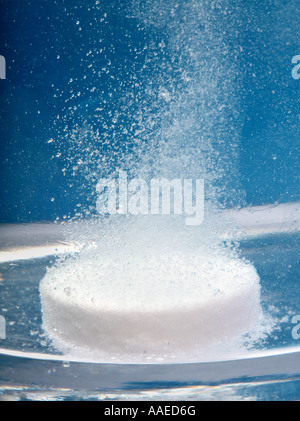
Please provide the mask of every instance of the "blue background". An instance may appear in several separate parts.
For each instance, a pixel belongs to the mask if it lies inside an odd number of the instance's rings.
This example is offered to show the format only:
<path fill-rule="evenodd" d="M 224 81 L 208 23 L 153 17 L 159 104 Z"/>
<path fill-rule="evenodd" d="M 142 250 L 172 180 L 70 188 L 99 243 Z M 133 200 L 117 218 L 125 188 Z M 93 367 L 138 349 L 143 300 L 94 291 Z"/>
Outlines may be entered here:
<path fill-rule="evenodd" d="M 58 217 L 73 214 L 82 180 L 63 175 L 64 159 L 50 159 L 56 151 L 49 139 L 56 138 L 66 125 L 66 119 L 60 123 L 56 115 L 67 116 L 66 99 L 70 97 L 70 77 L 81 81 L 88 68 L 82 60 L 82 47 L 87 50 L 90 43 L 95 49 L 100 38 L 99 49 L 106 45 L 107 51 L 113 45 L 112 56 L 114 61 L 111 72 L 115 73 L 116 88 L 125 70 L 124 59 L 133 60 L 132 49 L 151 39 L 151 31 L 137 31 L 137 20 L 127 18 L 118 11 L 125 7 L 126 1 L 103 0 L 99 8 L 94 7 L 96 1 L 1 1 L 1 33 L 0 52 L 7 60 L 7 80 L 0 80 L 0 137 L 1 145 L 0 168 L 1 191 L 0 204 L 0 223 L 51 221 Z M 299 199 L 300 82 L 292 78 L 292 57 L 300 53 L 300 2 L 251 0 L 231 3 L 239 17 L 234 42 L 238 42 L 241 47 L 240 64 L 240 98 L 244 116 L 241 139 L 239 168 L 242 186 L 245 191 L 247 204 L 257 205 L 298 201 Z M 97 100 L 97 93 L 90 94 L 84 83 L 104 90 L 108 82 L 104 77 L 99 81 L 91 74 L 87 80 L 74 88 L 82 92 L 80 105 Z M 94 60 L 94 66 L 101 68 L 105 63 L 104 57 L 100 53 Z M 109 11 L 104 23 L 99 23 L 99 17 L 105 10 Z M 62 142 L 59 150 L 67 152 L 69 145 Z M 77 116 L 73 114 L 70 120 L 84 118 L 80 111 Z M 79 19 L 82 30 L 78 31 L 76 23 Z M 98 22 L 97 27 L 89 25 L 92 21 Z M 124 34 L 130 35 L 130 49 L 127 39 Z M 111 108 L 117 107 L 112 100 Z"/>

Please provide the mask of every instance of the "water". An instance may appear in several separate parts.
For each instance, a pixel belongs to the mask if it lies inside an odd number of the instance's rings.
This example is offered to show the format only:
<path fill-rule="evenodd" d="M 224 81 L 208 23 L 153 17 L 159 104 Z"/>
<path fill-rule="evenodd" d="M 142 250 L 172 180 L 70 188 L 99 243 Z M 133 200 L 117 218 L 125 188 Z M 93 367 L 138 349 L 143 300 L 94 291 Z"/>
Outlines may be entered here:
<path fill-rule="evenodd" d="M 241 245 L 241 255 L 252 262 L 260 276 L 261 292 L 261 300 L 263 308 L 270 316 L 272 323 L 272 328 L 262 340 L 258 339 L 257 349 L 263 350 L 280 348 L 284 346 L 297 346 L 297 340 L 292 338 L 292 330 L 295 326 L 292 322 L 292 317 L 298 313 L 298 287 L 297 283 L 299 268 L 293 264 L 299 248 L 298 244 L 299 238 L 298 234 L 277 236 L 270 236 L 244 241 Z M 1 263 L 1 303 L 7 322 L 7 337 L 4 348 L 23 350 L 29 352 L 42 352 L 47 353 L 49 349 L 56 353 L 50 346 L 50 342 L 43 332 L 42 323 L 41 305 L 39 297 L 39 285 L 45 274 L 48 267 L 53 266 L 55 260 L 52 255 L 37 259 L 23 259 L 12 262 Z"/>
<path fill-rule="evenodd" d="M 3 226 L 1 305 L 7 329 L 3 354 L 2 378 L 7 379 L 5 368 L 12 367 L 14 375 L 3 388 L 4 396 L 9 396 L 11 387 L 22 384 L 19 396 L 28 398 L 36 383 L 26 384 L 27 371 L 17 370 L 14 365 L 19 358 L 38 374 L 47 366 L 49 390 L 54 387 L 74 387 L 67 374 L 83 370 L 86 379 L 81 386 L 82 398 L 87 384 L 93 385 L 93 367 L 114 363 L 115 373 L 94 392 L 102 399 L 104 389 L 117 399 L 114 391 L 134 383 L 142 386 L 135 396 L 148 390 L 147 379 L 153 378 L 152 396 L 187 396 L 181 387 L 188 387 L 192 396 L 253 397 L 267 399 L 280 392 L 282 397 L 298 398 L 297 332 L 299 223 L 297 170 L 299 166 L 299 84 L 292 74 L 291 58 L 297 54 L 297 4 L 265 1 L 241 7 L 230 1 L 133 1 L 127 2 L 78 2 L 37 6 L 30 16 L 20 1 L 13 10 L 8 5 L 3 16 L 16 25 L 13 37 L 4 25 L 4 53 L 9 64 L 7 85 L 3 85 L 1 114 L 10 124 L 0 126 L 4 141 L 1 222 L 6 223 L 30 222 L 28 226 Z M 115 178 L 120 170 L 126 171 L 129 179 L 205 179 L 205 218 L 201 225 L 188 227 L 181 216 L 130 215 L 102 217 L 97 213 L 97 184 L 100 178 Z M 252 231 L 245 222 L 256 218 L 249 210 L 254 205 L 267 205 L 271 212 L 258 210 L 261 220 L 253 222 Z M 185 377 L 179 364 L 201 364 L 194 377 Z M 179 363 L 177 375 L 169 385 L 169 392 L 158 387 L 170 381 L 167 366 Z M 234 212 L 242 207 L 248 209 L 242 225 Z M 247 358 L 253 359 L 248 372 L 239 371 L 239 359 L 247 365 Z M 218 378 L 219 361 L 231 361 L 229 371 L 221 365 L 222 378 Z M 205 360 L 211 364 L 211 375 L 204 375 L 201 365 Z M 141 197 L 136 190 L 134 209 L 141 213 Z M 126 376 L 126 364 L 136 364 L 133 375 Z M 31 223 L 56 220 L 48 228 Z M 259 378 L 258 390 L 251 384 L 244 379 Z M 255 371 L 257 351 L 263 364 Z M 116 373 L 125 373 L 122 382 L 115 382 Z M 157 375 L 156 364 L 164 367 L 162 376 Z M 37 39 L 44 41 L 42 52 Z M 209 386 L 220 386 L 215 393 Z"/>
<path fill-rule="evenodd" d="M 39 285 L 47 270 L 54 262 L 53 256 L 36 259 L 10 261 L 1 264 L 1 271 L 4 281 L 1 285 L 1 298 L 7 325 L 7 338 L 2 343 L 1 356 L 3 363 L 0 370 L 2 380 L 1 395 L 3 399 L 51 399 L 67 400 L 72 399 L 119 400 L 136 399 L 150 400 L 154 399 L 207 400 L 283 400 L 298 399 L 299 391 L 299 341 L 292 334 L 296 325 L 291 322 L 298 310 L 298 289 L 299 269 L 294 263 L 295 257 L 299 252 L 299 234 L 280 234 L 269 236 L 262 236 L 242 241 L 240 248 L 241 255 L 251 261 L 260 276 L 261 292 L 261 302 L 263 309 L 269 316 L 269 323 L 265 327 L 265 335 L 244 339 L 247 348 L 237 349 L 236 343 L 225 351 L 223 346 L 219 355 L 207 355 L 205 360 L 199 353 L 199 361 L 188 364 L 171 364 L 158 363 L 133 365 L 112 363 L 87 363 L 91 356 L 86 354 L 79 359 L 68 360 L 54 348 L 43 330 L 39 292 Z M 110 372 L 104 375 L 105 369 Z"/>

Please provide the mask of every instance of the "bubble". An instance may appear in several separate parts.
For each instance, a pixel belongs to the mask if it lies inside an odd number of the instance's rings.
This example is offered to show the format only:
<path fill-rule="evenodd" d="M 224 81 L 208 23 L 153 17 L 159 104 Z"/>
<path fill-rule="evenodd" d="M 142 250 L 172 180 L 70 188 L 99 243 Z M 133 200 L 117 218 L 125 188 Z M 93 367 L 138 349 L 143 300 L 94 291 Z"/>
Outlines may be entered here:
<path fill-rule="evenodd" d="M 64 173 L 81 186 L 72 224 L 68 224 L 66 234 L 68 239 L 85 245 L 79 254 L 61 259 L 49 270 L 40 285 L 44 329 L 57 348 L 65 353 L 101 361 L 113 359 L 123 362 L 179 361 L 183 362 L 211 356 L 212 346 L 225 348 L 225 344 L 250 332 L 261 319 L 259 276 L 252 265 L 239 257 L 238 252 L 222 244 L 222 234 L 232 227 L 220 216 L 222 209 L 242 205 L 244 198 L 238 174 L 240 121 L 237 83 L 239 46 L 229 48 L 227 34 L 232 32 L 237 20 L 227 1 L 217 2 L 187 0 L 182 2 L 156 0 L 152 1 L 133 1 L 130 8 L 116 10 L 127 24 L 131 18 L 136 24 L 135 29 L 124 27 L 124 61 L 115 60 L 116 39 L 111 33 L 109 43 L 101 26 L 94 30 L 93 37 L 101 40 L 103 52 L 99 55 L 90 42 L 80 52 L 86 78 L 82 78 L 80 101 L 70 88 L 63 129 L 65 143 L 56 143 L 64 163 Z M 200 227 L 187 227 L 180 216 L 122 216 L 103 218 L 96 214 L 96 185 L 100 177 L 113 178 L 120 169 L 128 171 L 129 177 L 179 179 L 205 179 L 205 221 Z M 96 8 L 99 18 L 109 22 L 114 17 L 98 3 Z M 94 89 L 100 75 L 107 83 L 101 83 L 101 90 Z"/>

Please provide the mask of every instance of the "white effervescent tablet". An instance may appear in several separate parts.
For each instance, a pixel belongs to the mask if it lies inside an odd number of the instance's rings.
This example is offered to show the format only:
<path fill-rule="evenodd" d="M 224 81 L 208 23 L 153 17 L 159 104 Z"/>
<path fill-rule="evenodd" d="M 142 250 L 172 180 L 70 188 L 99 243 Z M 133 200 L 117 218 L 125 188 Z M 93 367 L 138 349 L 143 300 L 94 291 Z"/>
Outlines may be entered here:
<path fill-rule="evenodd" d="M 160 358 L 178 360 L 186 358 L 188 354 L 195 355 L 207 348 L 248 332 L 255 325 L 261 314 L 259 277 L 251 264 L 241 259 L 233 252 L 218 245 L 210 246 L 204 241 L 183 235 L 178 228 L 152 223 L 146 227 L 137 220 L 136 224 L 110 224 L 104 228 L 106 233 L 99 241 L 96 248 L 85 249 L 79 255 L 68 258 L 48 271 L 40 286 L 44 329 L 58 349 L 66 352 L 83 350 L 81 354 L 97 359 L 117 358 L 126 362 L 156 360 Z"/>

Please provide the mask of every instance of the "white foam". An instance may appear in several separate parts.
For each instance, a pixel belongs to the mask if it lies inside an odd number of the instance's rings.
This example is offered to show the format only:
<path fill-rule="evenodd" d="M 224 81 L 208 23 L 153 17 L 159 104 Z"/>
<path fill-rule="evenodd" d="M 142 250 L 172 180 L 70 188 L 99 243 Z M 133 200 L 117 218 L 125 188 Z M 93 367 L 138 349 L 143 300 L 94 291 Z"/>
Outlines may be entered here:
<path fill-rule="evenodd" d="M 96 247 L 86 249 L 49 270 L 40 286 L 44 328 L 59 349 L 67 353 L 70 349 L 104 359 L 117 358 L 127 362 L 156 360 L 162 358 L 167 361 L 174 359 L 179 360 L 202 354 L 204 350 L 247 333 L 257 322 L 261 315 L 259 287 L 259 277 L 251 264 L 239 258 L 232 252 L 211 241 L 200 237 L 207 231 L 201 228 L 196 236 L 181 229 L 182 225 L 168 223 L 164 220 L 137 219 L 108 221 L 93 228 L 99 230 L 99 240 Z"/>

